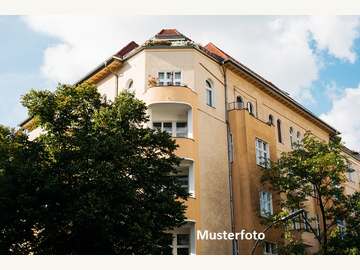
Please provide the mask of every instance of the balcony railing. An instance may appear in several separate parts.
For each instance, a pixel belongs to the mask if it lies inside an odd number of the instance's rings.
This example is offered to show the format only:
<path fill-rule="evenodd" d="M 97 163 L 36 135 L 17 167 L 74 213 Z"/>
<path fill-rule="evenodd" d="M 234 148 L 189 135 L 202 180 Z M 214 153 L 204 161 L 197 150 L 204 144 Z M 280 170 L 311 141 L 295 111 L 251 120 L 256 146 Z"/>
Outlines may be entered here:
<path fill-rule="evenodd" d="M 246 109 L 243 102 L 231 102 L 227 104 L 227 110 L 239 110 Z"/>

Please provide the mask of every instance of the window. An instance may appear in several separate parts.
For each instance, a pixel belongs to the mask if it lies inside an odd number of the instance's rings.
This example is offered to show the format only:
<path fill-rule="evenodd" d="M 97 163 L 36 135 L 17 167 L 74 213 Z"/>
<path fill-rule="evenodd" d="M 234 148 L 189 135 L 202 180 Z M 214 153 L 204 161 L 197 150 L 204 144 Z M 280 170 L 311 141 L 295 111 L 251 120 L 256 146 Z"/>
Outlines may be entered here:
<path fill-rule="evenodd" d="M 298 143 L 298 146 L 301 142 L 301 134 L 298 130 L 296 136 L 297 145 Z"/>
<path fill-rule="evenodd" d="M 164 131 L 168 133 L 172 136 L 172 122 L 164 122 L 162 123 L 163 125 L 163 131 Z"/>
<path fill-rule="evenodd" d="M 175 255 L 189 255 L 190 253 L 190 234 L 177 234 L 176 237 L 176 248 L 177 254 Z"/>
<path fill-rule="evenodd" d="M 180 86 L 181 84 L 181 72 L 174 72 L 174 77 L 173 84 L 176 86 Z"/>
<path fill-rule="evenodd" d="M 243 100 L 241 96 L 237 96 L 236 99 L 236 109 L 242 109 L 244 104 L 243 105 Z"/>
<path fill-rule="evenodd" d="M 209 106 L 214 107 L 214 97 L 213 86 L 212 82 L 208 79 L 205 83 L 206 83 L 206 104 Z"/>
<path fill-rule="evenodd" d="M 233 137 L 231 133 L 229 135 L 229 159 L 230 162 L 233 162 L 233 155 L 234 157 L 233 150 L 234 150 L 233 147 L 234 149 L 233 142 Z"/>
<path fill-rule="evenodd" d="M 344 238 L 346 231 L 346 225 L 345 220 L 341 220 L 337 219 L 336 221 L 338 229 L 339 229 L 340 237 L 342 239 Z"/>
<path fill-rule="evenodd" d="M 172 249 L 172 254 L 175 255 L 186 255 L 195 254 L 196 237 L 195 232 L 195 223 L 191 222 L 186 222 L 185 224 L 179 227 L 175 228 L 172 232 L 173 237 L 171 245 L 170 245 Z"/>
<path fill-rule="evenodd" d="M 354 178 L 353 175 L 355 171 L 354 170 L 352 167 L 353 166 L 349 163 L 348 162 L 348 166 L 347 177 L 349 182 L 354 182 Z"/>
<path fill-rule="evenodd" d="M 189 167 L 180 167 L 178 171 L 178 173 L 177 177 L 179 182 L 180 182 L 181 186 L 189 192 Z"/>
<path fill-rule="evenodd" d="M 170 136 L 177 137 L 187 137 L 188 135 L 188 131 L 187 122 L 172 122 L 168 121 L 170 122 L 153 122 L 153 128 L 158 130 L 167 132 Z"/>
<path fill-rule="evenodd" d="M 253 104 L 251 102 L 247 102 L 247 108 L 248 112 L 252 115 L 254 115 L 254 113 Z"/>
<path fill-rule="evenodd" d="M 264 167 L 268 167 L 269 163 L 270 156 L 269 153 L 269 147 L 267 143 L 257 138 L 256 139 L 255 145 L 256 147 L 256 164 L 261 166 Z"/>
<path fill-rule="evenodd" d="M 277 121 L 277 126 L 278 140 L 279 143 L 282 143 L 282 138 L 281 125 L 281 121 L 279 118 Z"/>
<path fill-rule="evenodd" d="M 290 141 L 291 149 L 295 148 L 294 147 L 293 129 L 291 126 L 289 130 L 290 137 Z"/>
<path fill-rule="evenodd" d="M 264 244 L 264 250 L 263 254 L 268 255 L 277 254 L 277 249 L 276 244 L 268 242 L 265 241 Z"/>
<path fill-rule="evenodd" d="M 180 86 L 181 84 L 181 71 L 171 72 L 167 71 L 169 72 L 158 72 L 158 84 L 161 86 L 166 86 L 171 85 Z"/>
<path fill-rule="evenodd" d="M 176 137 L 187 137 L 188 131 L 187 127 L 187 123 L 185 122 L 176 122 Z"/>
<path fill-rule="evenodd" d="M 153 122 L 153 127 L 154 129 L 158 129 L 158 130 L 162 131 L 162 123 L 160 122 Z"/>
<path fill-rule="evenodd" d="M 127 90 L 131 90 L 133 86 L 133 80 L 131 79 L 129 79 L 126 84 L 126 88 Z"/>
<path fill-rule="evenodd" d="M 309 231 L 310 228 L 309 227 L 307 222 L 309 222 L 308 215 L 308 214 L 305 210 L 302 216 L 303 222 L 303 227 L 305 231 Z"/>
<path fill-rule="evenodd" d="M 300 215 L 298 215 L 294 217 L 293 216 L 292 221 L 293 229 L 296 230 L 300 230 L 301 228 L 302 216 Z M 292 212 L 298 211 L 300 209 L 293 209 Z"/>
<path fill-rule="evenodd" d="M 268 119 L 268 124 L 271 125 L 273 125 L 273 117 L 270 113 Z"/>
<path fill-rule="evenodd" d="M 273 214 L 272 196 L 272 195 L 270 192 L 262 191 L 260 193 L 260 215 L 264 217 L 268 217 L 268 216 Z"/>

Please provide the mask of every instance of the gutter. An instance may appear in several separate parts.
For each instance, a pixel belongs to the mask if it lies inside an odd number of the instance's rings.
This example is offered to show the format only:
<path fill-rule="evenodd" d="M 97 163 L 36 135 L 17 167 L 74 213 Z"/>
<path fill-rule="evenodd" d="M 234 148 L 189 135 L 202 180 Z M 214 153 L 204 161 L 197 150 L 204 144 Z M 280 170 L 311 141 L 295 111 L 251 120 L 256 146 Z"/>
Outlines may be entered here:
<path fill-rule="evenodd" d="M 227 85 L 226 68 L 223 64 L 222 66 L 223 75 L 224 81 L 224 88 L 225 94 L 224 92 L 225 100 L 225 117 L 226 127 L 227 137 L 228 169 L 228 178 L 229 192 L 230 210 L 231 214 L 230 219 L 231 227 L 231 231 L 235 234 L 234 210 L 233 190 L 232 175 L 232 167 L 230 155 L 230 149 L 231 145 L 230 138 L 230 128 L 228 118 L 229 113 L 227 109 Z M 232 254 L 234 255 L 238 255 L 238 243 L 236 239 L 233 239 L 232 244 Z"/>

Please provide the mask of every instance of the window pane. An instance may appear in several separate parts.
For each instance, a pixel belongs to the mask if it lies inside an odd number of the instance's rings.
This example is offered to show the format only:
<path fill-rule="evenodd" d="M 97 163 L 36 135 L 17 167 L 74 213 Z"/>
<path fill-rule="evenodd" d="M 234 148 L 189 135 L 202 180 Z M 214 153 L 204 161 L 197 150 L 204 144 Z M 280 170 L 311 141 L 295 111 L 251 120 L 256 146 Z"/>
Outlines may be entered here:
<path fill-rule="evenodd" d="M 170 133 L 168 134 L 172 135 L 172 122 L 164 122 L 163 125 L 163 129 L 164 131 Z"/>
<path fill-rule="evenodd" d="M 190 235 L 188 234 L 178 234 L 177 237 L 177 246 L 185 245 L 189 245 L 190 241 Z"/>
<path fill-rule="evenodd" d="M 161 122 L 154 122 L 153 124 L 153 128 L 161 130 Z"/>
<path fill-rule="evenodd" d="M 181 72 L 175 72 L 175 78 L 176 80 L 180 80 L 181 78 Z"/>
<path fill-rule="evenodd" d="M 178 176 L 178 181 L 180 182 L 181 186 L 182 187 L 187 190 L 188 190 L 189 186 L 189 176 L 187 175 L 180 175 L 182 176 Z"/>
<path fill-rule="evenodd" d="M 159 72 L 159 79 L 164 79 L 164 72 Z"/>
<path fill-rule="evenodd" d="M 207 96 L 207 105 L 212 106 L 212 91 L 210 90 L 206 90 Z"/>
<path fill-rule="evenodd" d="M 187 129 L 187 122 L 177 122 L 176 125 L 176 136 L 179 137 L 187 137 L 188 130 Z"/>

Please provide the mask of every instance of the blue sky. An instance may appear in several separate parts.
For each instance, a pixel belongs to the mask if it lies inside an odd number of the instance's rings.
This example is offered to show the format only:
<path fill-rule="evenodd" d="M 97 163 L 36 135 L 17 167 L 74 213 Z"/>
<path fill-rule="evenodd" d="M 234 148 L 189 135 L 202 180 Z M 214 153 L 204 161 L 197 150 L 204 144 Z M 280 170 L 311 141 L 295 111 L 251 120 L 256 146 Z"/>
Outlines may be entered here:
<path fill-rule="evenodd" d="M 0 34 L 2 37 L 0 44 L 0 74 L 0 124 L 11 126 L 15 126 L 27 117 L 26 111 L 20 103 L 20 97 L 30 89 L 35 88 L 43 89 L 48 87 L 53 88 L 55 84 L 44 77 L 41 73 L 40 69 L 43 59 L 43 52 L 46 47 L 57 41 L 46 35 L 31 31 L 20 17 L 12 16 L 0 16 Z"/>
<path fill-rule="evenodd" d="M 356 120 L 360 112 L 360 60 L 360 19 L 356 17 L 303 17 L 235 16 L 166 16 L 117 17 L 45 16 L 36 17 L 0 16 L 0 33 L 2 38 L 0 44 L 0 124 L 14 127 L 27 117 L 26 110 L 20 105 L 20 97 L 30 89 L 54 89 L 57 82 L 72 83 L 131 40 L 141 43 L 164 28 L 176 28 L 195 41 L 204 45 L 210 41 L 289 93 L 306 107 L 341 131 L 349 147 L 360 149 L 360 120 Z"/>

